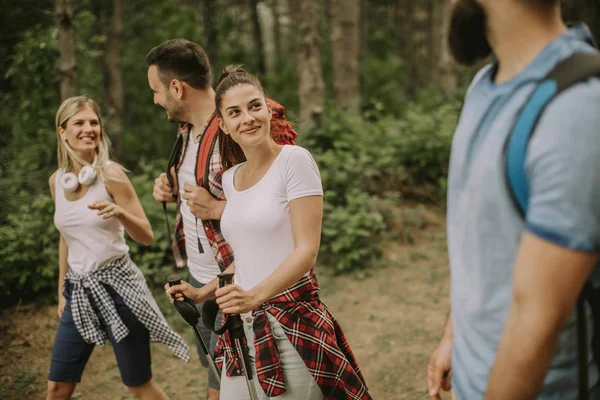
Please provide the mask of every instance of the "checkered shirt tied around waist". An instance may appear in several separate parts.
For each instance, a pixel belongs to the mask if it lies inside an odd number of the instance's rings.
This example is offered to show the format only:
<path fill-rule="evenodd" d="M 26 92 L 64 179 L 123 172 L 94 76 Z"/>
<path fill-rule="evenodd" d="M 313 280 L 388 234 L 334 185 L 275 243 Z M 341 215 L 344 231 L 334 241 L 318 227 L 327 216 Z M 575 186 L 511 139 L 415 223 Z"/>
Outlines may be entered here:
<path fill-rule="evenodd" d="M 100 315 L 118 343 L 128 335 L 129 331 L 118 314 L 111 296 L 103 285 L 108 285 L 122 297 L 125 304 L 148 331 L 152 342 L 160 342 L 166 344 L 176 356 L 187 362 L 190 358 L 188 346 L 179 335 L 170 328 L 154 299 L 141 272 L 127 254 L 122 257 L 112 261 L 88 275 L 81 276 L 69 269 L 65 277 L 65 284 L 69 283 L 73 285 L 71 297 L 71 304 L 74 323 L 82 337 L 87 342 L 102 346 L 108 337 L 107 331 L 102 328 L 99 318 L 92 306 L 88 297 L 89 293 L 97 307 Z"/>
<path fill-rule="evenodd" d="M 363 400 L 371 399 L 366 384 L 359 367 L 338 322 L 318 296 L 319 287 L 313 269 L 294 285 L 253 311 L 253 330 L 255 335 L 254 344 L 256 352 L 256 370 L 259 382 L 267 396 L 274 397 L 285 393 L 286 389 L 278 350 L 265 313 L 273 315 L 280 323 L 287 337 L 299 353 L 322 392 L 326 400 L 342 399 Z M 226 376 L 242 376 L 242 370 L 240 356 L 232 345 L 228 332 L 219 337 L 216 348 L 216 363 L 221 369 L 225 360 L 227 368 Z"/>
<path fill-rule="evenodd" d="M 233 253 L 230 247 L 222 236 L 220 228 L 220 221 L 216 220 L 202 220 L 202 226 L 219 267 L 223 272 L 233 261 Z M 208 178 L 205 182 L 204 176 L 196 176 L 197 181 L 196 184 L 205 188 L 214 197 L 219 200 L 225 200 L 221 181 L 222 181 L 223 168 L 217 139 L 215 146 L 207 160 L 208 165 L 204 166 L 199 166 L 203 170 L 208 170 Z M 184 268 L 187 264 L 187 258 L 183 220 L 180 208 L 181 206 L 181 196 L 178 196 L 176 213 L 175 232 L 173 242 L 173 251 L 177 267 Z M 180 153 L 179 159 L 175 167 L 177 172 L 183 163 L 183 159 L 190 134 L 192 125 L 186 123 L 179 126 L 178 135 L 183 136 L 183 147 Z M 200 142 L 199 151 L 202 149 L 204 132 L 205 133 L 208 127 L 216 129 L 217 121 L 216 114 L 212 115 L 202 128 L 199 137 Z"/>

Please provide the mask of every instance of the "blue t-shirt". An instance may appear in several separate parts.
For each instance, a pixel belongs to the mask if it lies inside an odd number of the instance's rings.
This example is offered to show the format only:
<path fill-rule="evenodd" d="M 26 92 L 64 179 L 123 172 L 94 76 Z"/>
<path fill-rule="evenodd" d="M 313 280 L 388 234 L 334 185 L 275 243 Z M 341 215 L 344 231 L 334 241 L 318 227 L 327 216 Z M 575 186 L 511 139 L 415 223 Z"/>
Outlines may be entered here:
<path fill-rule="evenodd" d="M 547 45 L 524 71 L 509 81 L 497 85 L 492 81 L 496 65 L 488 65 L 477 74 L 467 94 L 453 141 L 448 184 L 448 241 L 451 270 L 451 303 L 454 337 L 452 366 L 453 370 L 453 387 L 458 400 L 474 400 L 483 398 L 510 306 L 512 293 L 512 272 L 521 235 L 526 230 L 548 241 L 573 249 L 598 252 L 600 243 L 600 80 L 592 79 L 572 87 L 553 100 L 539 121 L 526 155 L 526 168 L 530 183 L 529 208 L 524 222 L 510 199 L 505 176 L 504 145 L 520 110 L 540 80 L 560 61 L 575 52 L 593 52 L 591 35 L 584 25 L 577 25 Z M 577 390 L 577 353 L 575 317 L 572 312 L 561 332 L 557 351 L 547 375 L 539 399 L 575 399 Z M 590 386 L 598 382 L 598 372 L 595 364 L 590 361 Z"/>

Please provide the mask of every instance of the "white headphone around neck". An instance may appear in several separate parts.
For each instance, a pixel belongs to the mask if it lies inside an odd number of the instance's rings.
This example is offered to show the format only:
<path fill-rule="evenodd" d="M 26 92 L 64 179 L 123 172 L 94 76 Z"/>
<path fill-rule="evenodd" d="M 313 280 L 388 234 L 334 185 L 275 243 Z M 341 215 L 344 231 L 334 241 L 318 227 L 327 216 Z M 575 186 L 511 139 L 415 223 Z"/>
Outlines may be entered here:
<path fill-rule="evenodd" d="M 60 183 L 61 187 L 67 192 L 71 192 L 76 191 L 80 184 L 85 185 L 91 185 L 95 180 L 97 176 L 96 167 L 97 158 L 95 157 L 93 162 L 91 166 L 89 165 L 82 167 L 78 175 L 71 172 L 65 173 L 61 176 Z"/>

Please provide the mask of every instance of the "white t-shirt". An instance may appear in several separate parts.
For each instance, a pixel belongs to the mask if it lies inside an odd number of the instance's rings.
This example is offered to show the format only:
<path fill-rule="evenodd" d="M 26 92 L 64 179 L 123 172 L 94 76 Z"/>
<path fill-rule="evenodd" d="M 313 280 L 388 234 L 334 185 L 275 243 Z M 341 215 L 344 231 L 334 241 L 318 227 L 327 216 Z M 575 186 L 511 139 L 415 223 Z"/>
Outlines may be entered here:
<path fill-rule="evenodd" d="M 104 200 L 115 203 L 108 193 L 104 182 L 97 177 L 82 198 L 71 202 L 65 197 L 64 190 L 60 184 L 60 179 L 64 173 L 63 169 L 59 169 L 55 176 L 55 200 L 56 204 L 54 218 L 55 225 L 65 239 L 68 249 L 67 262 L 70 269 L 77 274 L 83 276 L 87 275 L 110 262 L 127 254 L 129 250 L 124 237 L 124 227 L 116 217 L 105 219 L 97 214 L 97 210 L 88 209 L 88 205 L 96 201 Z"/>
<path fill-rule="evenodd" d="M 201 283 L 208 283 L 213 279 L 221 272 L 215 259 L 202 225 L 202 221 L 199 218 L 196 226 L 196 218 L 191 212 L 185 200 L 182 199 L 180 209 L 182 216 L 187 258 L 187 265 L 193 278 Z M 195 173 L 197 156 L 199 144 L 195 139 L 194 133 L 190 132 L 182 164 L 178 172 L 178 184 L 180 195 L 184 193 L 183 187 L 185 182 L 196 185 Z M 198 239 L 199 239 L 205 253 L 200 253 L 198 247 Z"/>
<path fill-rule="evenodd" d="M 233 179 L 236 171 L 242 164 L 238 164 L 225 172 L 222 180 L 227 202 L 221 221 L 221 229 L 224 237 L 232 247 L 235 261 L 235 282 L 245 290 L 249 290 L 269 276 L 294 249 L 289 208 L 289 201 L 299 198 L 323 194 L 319 171 L 315 161 L 307 150 L 299 146 L 285 145 L 267 172 L 260 181 L 250 188 L 239 192 L 234 188 Z"/>

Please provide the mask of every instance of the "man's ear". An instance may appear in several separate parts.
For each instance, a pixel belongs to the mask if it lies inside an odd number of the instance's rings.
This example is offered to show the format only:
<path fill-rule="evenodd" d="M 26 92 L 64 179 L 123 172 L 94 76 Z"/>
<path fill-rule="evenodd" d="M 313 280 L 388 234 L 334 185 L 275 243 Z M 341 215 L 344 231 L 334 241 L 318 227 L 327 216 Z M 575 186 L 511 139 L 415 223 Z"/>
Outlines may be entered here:
<path fill-rule="evenodd" d="M 221 130 L 227 135 L 229 135 L 229 133 L 222 118 L 218 117 L 217 120 L 218 125 Z"/>
<path fill-rule="evenodd" d="M 176 79 L 172 79 L 169 86 L 169 90 L 174 98 L 181 100 L 183 96 L 184 87 L 181 81 L 180 81 Z"/>

